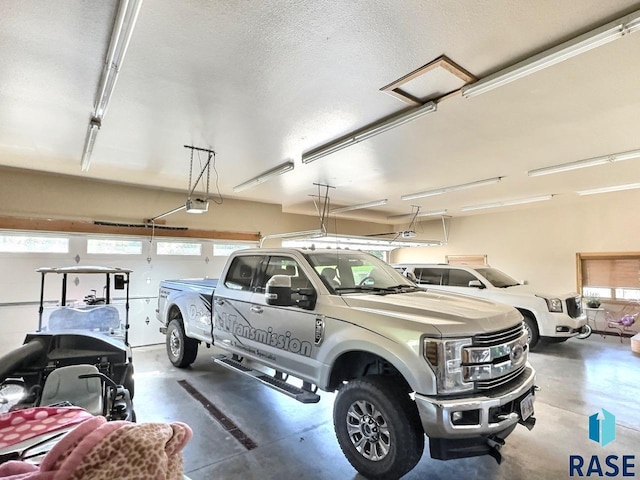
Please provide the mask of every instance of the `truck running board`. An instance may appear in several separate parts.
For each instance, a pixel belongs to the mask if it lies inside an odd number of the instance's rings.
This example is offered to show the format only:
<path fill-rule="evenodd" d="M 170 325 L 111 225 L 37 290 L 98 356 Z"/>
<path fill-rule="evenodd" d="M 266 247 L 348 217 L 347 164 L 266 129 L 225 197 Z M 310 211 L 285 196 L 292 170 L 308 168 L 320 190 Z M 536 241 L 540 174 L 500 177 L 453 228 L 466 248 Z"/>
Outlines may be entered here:
<path fill-rule="evenodd" d="M 212 358 L 214 362 L 229 369 L 256 379 L 273 389 L 290 397 L 302 403 L 316 403 L 320 401 L 320 396 L 313 392 L 302 388 L 297 387 L 288 383 L 282 379 L 257 370 L 251 369 L 227 356 L 223 355 L 214 355 Z"/>

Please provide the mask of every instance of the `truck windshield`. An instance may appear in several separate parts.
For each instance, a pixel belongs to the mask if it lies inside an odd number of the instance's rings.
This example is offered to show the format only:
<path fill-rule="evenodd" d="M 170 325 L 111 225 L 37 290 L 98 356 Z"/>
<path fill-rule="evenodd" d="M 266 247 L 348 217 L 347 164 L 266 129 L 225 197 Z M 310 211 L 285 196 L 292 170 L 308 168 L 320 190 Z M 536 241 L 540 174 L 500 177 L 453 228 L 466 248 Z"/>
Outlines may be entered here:
<path fill-rule="evenodd" d="M 365 291 L 388 294 L 410 291 L 417 289 L 413 283 L 384 262 L 370 254 L 356 251 L 338 250 L 329 252 L 325 251 L 305 253 L 315 272 L 330 291 L 340 294 Z"/>
<path fill-rule="evenodd" d="M 519 282 L 503 272 L 494 268 L 477 268 L 476 270 L 479 274 L 483 276 L 494 286 L 498 288 L 506 288 L 514 286 L 519 285 Z"/>

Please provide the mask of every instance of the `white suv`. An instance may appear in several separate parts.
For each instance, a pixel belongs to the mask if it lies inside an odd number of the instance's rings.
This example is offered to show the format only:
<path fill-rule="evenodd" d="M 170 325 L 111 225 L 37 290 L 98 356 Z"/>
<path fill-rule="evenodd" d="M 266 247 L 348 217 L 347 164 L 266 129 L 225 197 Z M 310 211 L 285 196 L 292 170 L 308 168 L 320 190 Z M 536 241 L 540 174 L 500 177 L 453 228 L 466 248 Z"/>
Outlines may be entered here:
<path fill-rule="evenodd" d="M 530 348 L 535 347 L 541 336 L 561 342 L 579 334 L 586 323 L 586 316 L 582 309 L 581 295 L 574 293 L 555 295 L 541 293 L 527 285 L 523 285 L 499 270 L 486 266 L 462 266 L 443 264 L 393 264 L 395 269 L 412 279 L 420 286 L 429 290 L 441 290 L 449 292 L 455 292 L 499 302 L 515 307 L 523 316 L 529 335 Z"/>

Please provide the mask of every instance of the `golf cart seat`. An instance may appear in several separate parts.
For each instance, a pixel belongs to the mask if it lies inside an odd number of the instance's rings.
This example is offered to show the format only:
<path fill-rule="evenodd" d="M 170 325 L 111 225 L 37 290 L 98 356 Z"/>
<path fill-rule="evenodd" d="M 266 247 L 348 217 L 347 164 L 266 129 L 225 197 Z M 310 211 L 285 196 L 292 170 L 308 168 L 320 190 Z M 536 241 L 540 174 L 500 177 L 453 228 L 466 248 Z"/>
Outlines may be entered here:
<path fill-rule="evenodd" d="M 119 313 L 116 307 L 109 305 L 100 305 L 96 306 L 78 308 L 70 307 L 61 307 L 51 312 L 48 324 L 48 329 L 52 331 L 67 330 L 73 329 L 90 330 L 105 332 L 118 329 L 120 325 Z"/>
<path fill-rule="evenodd" d="M 98 370 L 95 366 L 86 364 L 61 367 L 53 370 L 46 379 L 41 395 L 40 406 L 47 406 L 66 401 L 70 402 L 75 406 L 81 407 L 88 411 L 93 415 L 103 415 L 104 411 L 103 388 L 101 379 L 96 377 L 92 378 L 79 378 L 80 375 L 89 374 L 99 374 Z"/>

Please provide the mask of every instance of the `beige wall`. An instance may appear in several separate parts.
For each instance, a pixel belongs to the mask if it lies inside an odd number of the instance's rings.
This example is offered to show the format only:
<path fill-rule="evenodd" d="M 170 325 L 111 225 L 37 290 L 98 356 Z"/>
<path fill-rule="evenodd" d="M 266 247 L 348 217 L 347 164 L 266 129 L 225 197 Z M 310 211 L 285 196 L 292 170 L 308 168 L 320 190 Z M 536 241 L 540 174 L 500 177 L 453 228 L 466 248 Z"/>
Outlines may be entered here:
<path fill-rule="evenodd" d="M 576 198 L 570 203 L 554 206 L 553 201 L 543 206 L 531 206 L 514 211 L 489 213 L 480 215 L 449 219 L 449 243 L 445 246 L 402 249 L 392 252 L 391 262 L 445 262 L 445 255 L 486 254 L 490 265 L 505 271 L 518 280 L 526 280 L 531 284 L 551 293 L 576 291 L 576 252 L 640 252 L 640 194 L 637 190 Z M 422 222 L 423 231 L 418 233 L 420 238 L 443 240 L 442 225 L 440 221 Z"/>
<path fill-rule="evenodd" d="M 90 180 L 86 179 L 21 170 L 0 168 L 0 216 L 29 217 L 82 220 L 89 221 L 97 220 L 117 222 L 143 223 L 145 219 L 154 217 L 184 204 L 187 196 L 185 192 L 152 189 Z M 222 206 L 210 201 L 209 212 L 199 215 L 191 214 L 181 211 L 164 218 L 167 225 L 209 230 L 269 234 L 314 229 L 319 228 L 319 218 L 312 216 L 284 214 L 280 205 L 241 201 L 224 198 Z M 360 234 L 386 231 L 392 226 L 350 221 L 338 221 L 338 232 Z M 332 220 L 327 228 L 333 231 L 335 225 Z"/>

